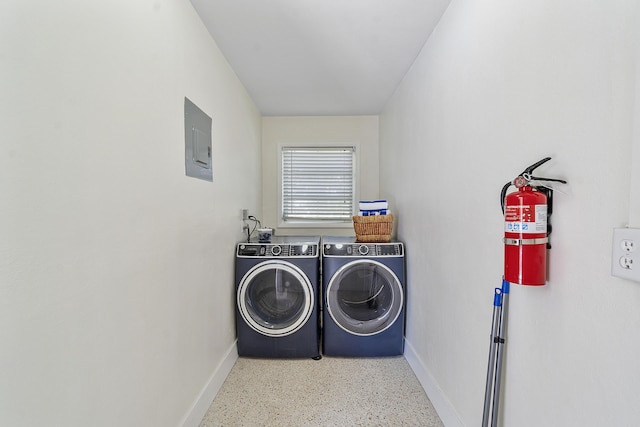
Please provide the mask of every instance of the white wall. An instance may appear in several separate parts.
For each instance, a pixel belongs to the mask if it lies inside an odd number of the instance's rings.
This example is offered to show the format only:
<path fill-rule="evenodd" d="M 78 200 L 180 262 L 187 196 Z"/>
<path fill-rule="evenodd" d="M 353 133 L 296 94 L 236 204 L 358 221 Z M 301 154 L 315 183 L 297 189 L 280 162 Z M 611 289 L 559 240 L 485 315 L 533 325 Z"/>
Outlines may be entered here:
<path fill-rule="evenodd" d="M 279 144 L 314 143 L 350 143 L 357 144 L 358 158 L 358 181 L 357 196 L 359 200 L 369 200 L 378 198 L 378 129 L 379 125 L 378 116 L 306 116 L 302 117 L 263 117 L 262 128 L 263 208 L 264 218 L 261 219 L 263 225 L 278 228 L 279 180 L 279 167 L 278 154 Z M 309 228 L 291 227 L 276 229 L 276 235 L 356 235 L 350 224 L 347 228 Z"/>
<path fill-rule="evenodd" d="M 499 189 L 527 166 L 548 155 L 554 159 L 537 171 L 540 175 L 565 178 L 571 183 L 556 194 L 552 225 L 549 280 L 544 288 L 512 286 L 502 406 L 504 426 L 570 426 L 636 425 L 640 417 L 640 375 L 638 330 L 640 326 L 640 284 L 610 277 L 611 229 L 629 224 L 640 228 L 637 211 L 630 216 L 631 180 L 640 171 L 638 98 L 640 54 L 638 41 L 640 18 L 637 1 L 587 2 L 574 0 L 510 1 L 455 0 L 380 117 L 381 195 L 397 206 L 399 238 L 407 243 L 409 289 L 407 331 L 409 357 L 448 426 L 481 423 L 494 287 L 499 286 L 502 272 L 502 218 L 499 202 Z"/>
<path fill-rule="evenodd" d="M 188 0 L 88 2 L 84 1 L 6 0 L 0 6 L 0 318 L 0 426 L 161 426 L 196 425 L 235 354 L 233 312 L 233 244 L 242 238 L 240 208 L 261 212 L 260 114 L 218 50 Z M 214 183 L 185 177 L 183 104 L 185 95 L 213 118 Z"/>

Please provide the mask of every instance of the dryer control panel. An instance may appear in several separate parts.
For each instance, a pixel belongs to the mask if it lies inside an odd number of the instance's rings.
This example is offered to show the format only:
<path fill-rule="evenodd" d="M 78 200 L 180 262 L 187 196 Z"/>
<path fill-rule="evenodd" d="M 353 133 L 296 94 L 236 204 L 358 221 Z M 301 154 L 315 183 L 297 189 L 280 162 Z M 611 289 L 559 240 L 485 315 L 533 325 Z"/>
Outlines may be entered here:
<path fill-rule="evenodd" d="M 238 243 L 236 255 L 239 257 L 318 257 L 318 244 L 278 244 L 256 243 Z"/>
<path fill-rule="evenodd" d="M 338 244 L 328 243 L 323 246 L 323 256 L 350 257 L 366 257 L 370 258 L 375 257 L 400 257 L 404 255 L 403 243 L 349 243 L 347 244 L 337 243 Z"/>

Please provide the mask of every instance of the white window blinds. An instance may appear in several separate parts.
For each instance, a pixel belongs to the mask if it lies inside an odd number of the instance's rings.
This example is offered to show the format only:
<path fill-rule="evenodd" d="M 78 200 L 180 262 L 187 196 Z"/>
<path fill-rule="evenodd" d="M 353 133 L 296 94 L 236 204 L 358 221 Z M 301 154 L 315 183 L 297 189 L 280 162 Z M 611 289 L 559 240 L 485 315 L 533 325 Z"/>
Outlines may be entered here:
<path fill-rule="evenodd" d="M 355 168 L 355 147 L 298 147 L 284 146 L 282 150 L 282 218 L 284 222 L 306 221 L 321 222 L 352 222 L 353 209 L 355 197 L 355 182 L 354 178 Z"/>

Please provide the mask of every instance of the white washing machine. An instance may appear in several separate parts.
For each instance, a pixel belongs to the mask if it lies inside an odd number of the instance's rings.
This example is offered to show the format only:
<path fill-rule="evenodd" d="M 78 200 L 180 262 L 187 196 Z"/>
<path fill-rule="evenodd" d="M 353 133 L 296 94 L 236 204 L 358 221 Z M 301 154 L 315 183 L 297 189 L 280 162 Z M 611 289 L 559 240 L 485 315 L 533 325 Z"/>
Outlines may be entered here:
<path fill-rule="evenodd" d="M 401 242 L 379 243 L 357 243 L 355 238 L 324 236 L 322 240 L 322 270 L 323 310 L 322 351 L 324 355 L 350 357 L 377 357 L 402 355 L 404 350 L 405 305 L 406 299 L 404 246 Z"/>
<path fill-rule="evenodd" d="M 320 358 L 320 311 L 319 306 L 320 268 L 319 237 L 274 236 L 270 243 L 249 242 L 238 243 L 236 250 L 236 316 L 237 344 L 239 356 L 269 358 Z"/>

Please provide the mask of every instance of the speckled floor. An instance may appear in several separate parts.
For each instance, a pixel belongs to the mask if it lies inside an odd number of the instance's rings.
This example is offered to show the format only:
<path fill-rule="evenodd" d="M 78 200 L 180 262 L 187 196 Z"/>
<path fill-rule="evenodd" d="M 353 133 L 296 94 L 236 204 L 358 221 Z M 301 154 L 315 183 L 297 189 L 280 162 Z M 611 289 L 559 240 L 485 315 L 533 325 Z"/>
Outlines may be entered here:
<path fill-rule="evenodd" d="M 420 384 L 404 357 L 380 358 L 332 358 L 324 356 L 321 360 L 301 359 L 257 359 L 239 358 L 201 423 L 199 427 L 238 426 L 272 426 L 285 427 L 308 426 L 420 426 L 435 427 L 443 425 Z"/>

